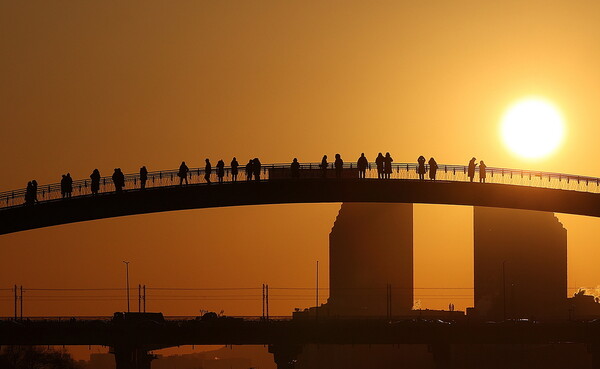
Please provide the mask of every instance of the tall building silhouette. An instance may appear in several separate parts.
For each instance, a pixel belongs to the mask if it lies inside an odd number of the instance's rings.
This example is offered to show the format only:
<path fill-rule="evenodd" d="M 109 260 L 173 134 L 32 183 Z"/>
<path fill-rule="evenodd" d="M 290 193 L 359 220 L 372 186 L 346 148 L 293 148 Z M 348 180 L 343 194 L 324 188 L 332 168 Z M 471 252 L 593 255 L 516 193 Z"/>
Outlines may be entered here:
<path fill-rule="evenodd" d="M 387 316 L 391 301 L 391 311 L 392 315 L 406 314 L 412 309 L 413 303 L 413 204 L 363 203 L 343 203 L 329 236 L 330 244 L 330 296 L 325 308 L 328 314 L 343 316 Z M 388 291 L 387 285 L 391 285 L 391 295 Z"/>
<path fill-rule="evenodd" d="M 494 320 L 526 318 L 543 319 L 566 318 L 568 313 L 567 304 L 567 231 L 553 213 L 533 211 L 478 207 L 474 207 L 474 298 L 476 314 L 483 318 Z"/>

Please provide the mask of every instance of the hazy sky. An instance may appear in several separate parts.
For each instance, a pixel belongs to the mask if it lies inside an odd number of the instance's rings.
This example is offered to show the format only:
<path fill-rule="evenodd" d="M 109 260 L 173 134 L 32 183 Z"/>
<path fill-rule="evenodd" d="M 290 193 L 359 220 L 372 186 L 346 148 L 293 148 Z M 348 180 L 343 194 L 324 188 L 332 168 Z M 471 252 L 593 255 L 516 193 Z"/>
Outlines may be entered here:
<path fill-rule="evenodd" d="M 116 166 L 135 173 L 142 164 L 153 170 L 175 168 L 183 159 L 195 168 L 205 160 L 260 157 L 262 162 L 317 161 L 324 154 L 341 153 L 346 162 L 355 160 L 362 151 L 372 160 L 378 151 L 390 151 L 396 162 L 414 162 L 419 155 L 434 156 L 439 163 L 464 164 L 473 156 L 484 159 L 489 166 L 512 167 L 600 176 L 597 139 L 600 134 L 600 3 L 596 1 L 189 1 L 0 1 L 0 126 L 2 130 L 0 191 L 21 187 L 34 177 L 39 183 L 58 182 L 62 173 L 85 179 L 95 167 L 108 176 Z M 159 287 L 260 287 L 265 282 L 274 287 L 314 287 L 315 260 L 321 260 L 322 287 L 327 287 L 327 239 L 340 204 L 266 206 L 187 211 L 95 221 L 0 236 L 0 287 L 121 287 L 124 283 L 124 260 L 131 260 L 131 283 Z M 472 211 L 471 207 L 415 206 L 415 284 L 422 287 L 472 287 Z M 500 141 L 499 119 L 513 102 L 530 95 L 542 96 L 556 104 L 566 119 L 567 137 L 553 156 L 528 162 L 509 153 Z M 560 215 L 569 232 L 569 286 L 597 286 L 600 282 L 597 266 L 600 219 Z M 207 299 L 170 301 L 149 298 L 149 310 L 162 310 L 169 314 L 194 315 L 202 308 L 234 314 L 261 314 L 260 290 L 247 300 L 221 301 Z M 25 301 L 26 315 L 108 315 L 124 308 L 125 299 L 116 302 L 74 301 Z M 272 303 L 272 314 L 288 314 L 293 308 L 313 305 L 311 291 Z M 469 296 L 450 299 L 421 298 L 423 307 L 442 308 L 452 301 L 460 310 L 473 303 Z M 12 315 L 12 299 L 0 299 L 0 315 Z"/>

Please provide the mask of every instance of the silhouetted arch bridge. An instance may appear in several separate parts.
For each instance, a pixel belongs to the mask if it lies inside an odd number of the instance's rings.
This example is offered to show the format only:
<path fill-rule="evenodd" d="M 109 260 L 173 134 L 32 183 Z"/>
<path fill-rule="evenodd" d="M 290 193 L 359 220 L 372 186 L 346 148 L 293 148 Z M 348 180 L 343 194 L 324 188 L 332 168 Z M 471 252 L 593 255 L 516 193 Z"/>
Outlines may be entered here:
<path fill-rule="evenodd" d="M 297 203 L 370 202 L 421 203 L 494 207 L 546 211 L 600 217 L 600 179 L 596 178 L 546 172 L 487 167 L 486 183 L 470 183 L 466 166 L 439 165 L 436 181 L 418 180 L 417 163 L 394 163 L 390 179 L 378 179 L 374 164 L 370 164 L 365 179 L 359 179 L 356 164 L 345 164 L 341 179 L 337 179 L 333 167 L 327 170 L 327 177 L 323 178 L 318 164 L 301 164 L 300 179 L 291 178 L 289 164 L 272 164 L 262 165 L 260 181 L 246 181 L 242 165 L 238 182 L 232 182 L 231 168 L 226 168 L 224 182 L 218 185 L 215 170 L 211 174 L 212 185 L 205 182 L 203 168 L 191 169 L 188 175 L 189 185 L 179 186 L 178 170 L 149 172 L 145 190 L 140 190 L 139 174 L 125 175 L 126 189 L 120 193 L 115 192 L 111 177 L 101 177 L 99 194 L 93 196 L 90 191 L 90 180 L 81 180 L 73 182 L 73 197 L 66 199 L 61 198 L 60 184 L 41 185 L 38 189 L 38 204 L 24 205 L 25 189 L 0 193 L 0 234 L 84 221 L 130 215 L 189 209 L 252 205 Z"/>

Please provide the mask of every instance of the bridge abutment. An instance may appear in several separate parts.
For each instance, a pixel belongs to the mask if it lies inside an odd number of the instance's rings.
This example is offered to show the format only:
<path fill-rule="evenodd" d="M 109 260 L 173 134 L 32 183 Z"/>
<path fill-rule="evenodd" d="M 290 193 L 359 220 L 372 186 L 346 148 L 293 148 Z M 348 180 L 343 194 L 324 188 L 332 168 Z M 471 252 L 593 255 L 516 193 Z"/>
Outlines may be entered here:
<path fill-rule="evenodd" d="M 298 355 L 302 352 L 302 345 L 284 344 L 272 344 L 268 346 L 268 351 L 273 354 L 277 369 L 293 369 L 297 360 Z"/>
<path fill-rule="evenodd" d="M 114 354 L 116 366 L 116 369 L 151 369 L 151 363 L 155 358 L 155 356 L 145 349 L 128 346 L 116 346 L 111 348 L 110 352 Z"/>

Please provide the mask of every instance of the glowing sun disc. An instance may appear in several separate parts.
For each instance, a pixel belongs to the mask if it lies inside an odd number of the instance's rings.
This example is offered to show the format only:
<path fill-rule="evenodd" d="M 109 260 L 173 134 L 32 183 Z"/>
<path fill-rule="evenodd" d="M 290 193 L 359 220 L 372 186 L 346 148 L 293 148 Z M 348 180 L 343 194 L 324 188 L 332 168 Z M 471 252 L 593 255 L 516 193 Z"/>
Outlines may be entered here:
<path fill-rule="evenodd" d="M 501 128 L 502 138 L 506 146 L 513 152 L 525 158 L 538 158 L 546 156 L 555 150 L 561 144 L 564 134 L 563 119 L 561 113 L 550 103 L 544 100 L 535 98 L 530 98 L 519 102 L 510 107 L 502 119 Z"/>

